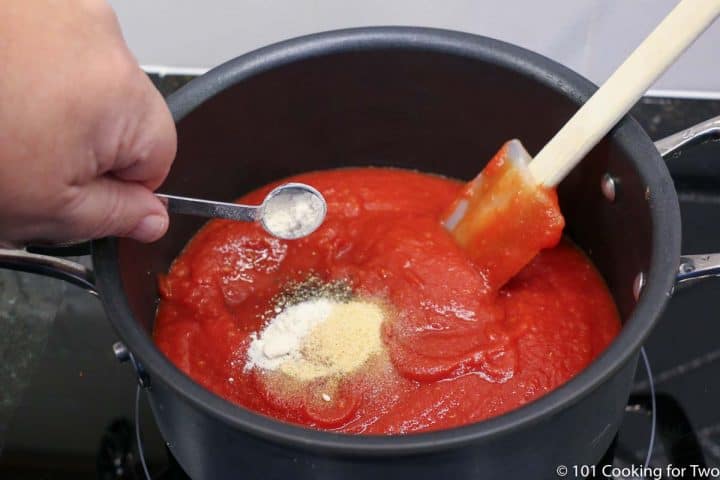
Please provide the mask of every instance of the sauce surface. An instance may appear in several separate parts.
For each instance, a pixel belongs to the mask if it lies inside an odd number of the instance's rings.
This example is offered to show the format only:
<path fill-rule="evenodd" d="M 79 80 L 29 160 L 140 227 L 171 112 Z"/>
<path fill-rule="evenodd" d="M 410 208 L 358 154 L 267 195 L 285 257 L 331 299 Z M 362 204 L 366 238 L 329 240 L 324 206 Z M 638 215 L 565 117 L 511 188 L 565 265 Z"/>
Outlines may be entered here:
<path fill-rule="evenodd" d="M 450 236 L 438 220 L 462 190 L 463 184 L 446 178 L 404 170 L 357 168 L 308 173 L 287 180 L 307 183 L 322 192 L 329 206 L 326 221 L 312 236 L 287 242 L 270 237 L 258 225 L 222 220 L 211 221 L 196 235 L 160 281 L 161 300 L 153 336 L 159 348 L 178 367 L 203 386 L 234 403 L 274 418 L 315 428 L 366 434 L 395 434 L 442 429 L 472 423 L 507 412 L 537 398 L 568 381 L 602 352 L 620 330 L 617 310 L 602 279 L 586 256 L 566 239 L 544 251 L 499 291 L 493 291 L 487 269 L 475 262 Z M 275 298 L 291 282 L 301 282 L 311 274 L 326 282 L 348 281 L 356 296 L 382 302 L 390 313 L 381 327 L 385 349 L 358 370 L 341 378 L 321 379 L 306 383 L 289 380 L 279 374 L 244 368 L 251 334 L 262 329 Z M 258 203 L 278 182 L 241 197 L 241 202 Z M 331 402 L 320 396 L 330 387 L 334 393 Z"/>

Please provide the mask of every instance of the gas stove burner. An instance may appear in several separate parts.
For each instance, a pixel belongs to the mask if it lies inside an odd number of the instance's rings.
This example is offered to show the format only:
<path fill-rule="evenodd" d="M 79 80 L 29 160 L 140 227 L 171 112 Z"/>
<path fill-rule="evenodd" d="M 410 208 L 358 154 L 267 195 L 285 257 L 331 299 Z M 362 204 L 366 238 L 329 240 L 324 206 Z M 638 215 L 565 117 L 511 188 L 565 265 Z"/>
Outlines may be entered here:
<path fill-rule="evenodd" d="M 137 462 L 137 458 L 134 452 L 133 425 L 129 420 L 122 418 L 112 422 L 108 427 L 103 434 L 97 460 L 97 469 L 100 474 L 99 478 L 103 480 L 122 479 L 133 479 L 138 478 L 135 472 L 134 466 Z"/>
<path fill-rule="evenodd" d="M 135 420 L 134 425 L 127 419 L 119 419 L 113 422 L 108 426 L 103 435 L 97 459 L 98 479 L 103 480 L 192 480 L 184 472 L 166 446 L 165 450 L 167 459 L 167 465 L 151 476 L 146 462 L 139 424 L 141 387 L 137 386 L 135 401 Z"/>

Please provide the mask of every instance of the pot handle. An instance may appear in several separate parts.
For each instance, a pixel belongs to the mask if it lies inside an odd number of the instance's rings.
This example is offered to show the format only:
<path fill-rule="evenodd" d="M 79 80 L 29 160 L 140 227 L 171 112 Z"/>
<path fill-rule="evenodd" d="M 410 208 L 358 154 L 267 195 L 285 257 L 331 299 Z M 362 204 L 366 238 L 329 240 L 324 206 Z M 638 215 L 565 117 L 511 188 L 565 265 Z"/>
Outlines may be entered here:
<path fill-rule="evenodd" d="M 95 283 L 94 272 L 89 268 L 79 263 L 55 256 L 32 253 L 26 249 L 12 249 L 0 248 L 0 268 L 39 274 L 61 279 L 80 287 L 97 296 L 98 292 Z M 49 250 L 45 250 L 45 247 L 37 247 L 46 251 L 52 251 L 53 255 L 65 255 L 72 256 L 85 250 L 85 246 L 73 245 L 54 246 Z"/>
<path fill-rule="evenodd" d="M 676 278 L 676 283 L 680 284 L 687 281 L 704 278 L 720 276 L 720 253 L 708 254 L 689 255 L 681 256 L 678 272 Z"/>
<path fill-rule="evenodd" d="M 693 145 L 715 139 L 720 139 L 720 116 L 717 116 L 659 140 L 654 143 L 662 157 L 666 157 L 681 148 L 685 146 Z"/>
<path fill-rule="evenodd" d="M 683 147 L 699 144 L 715 139 L 720 139 L 720 115 L 654 142 L 660 154 L 665 158 L 676 152 Z M 681 257 L 676 279 L 677 285 L 688 281 L 697 279 L 720 276 L 720 253 L 708 254 L 686 255 Z"/>

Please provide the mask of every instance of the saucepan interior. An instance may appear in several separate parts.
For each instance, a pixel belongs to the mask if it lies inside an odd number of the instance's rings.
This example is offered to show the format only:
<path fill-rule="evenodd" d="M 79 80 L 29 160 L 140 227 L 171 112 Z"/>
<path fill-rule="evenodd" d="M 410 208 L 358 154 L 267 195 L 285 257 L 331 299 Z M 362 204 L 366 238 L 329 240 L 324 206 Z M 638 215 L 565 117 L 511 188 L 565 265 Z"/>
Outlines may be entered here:
<path fill-rule="evenodd" d="M 178 121 L 179 146 L 177 159 L 162 190 L 169 193 L 228 201 L 265 183 L 300 172 L 351 166 L 392 166 L 437 173 L 464 180 L 471 179 L 506 140 L 519 137 L 532 154 L 544 144 L 593 90 L 592 85 L 567 69 L 532 53 L 495 41 L 462 34 L 421 29 L 368 29 L 316 36 L 273 47 L 239 59 L 198 80 L 169 100 Z M 568 223 L 566 233 L 586 251 L 605 278 L 625 324 L 620 336 L 598 361 L 562 389 L 540 400 L 548 411 L 590 389 L 598 378 L 607 377 L 635 352 L 660 311 L 671 286 L 679 252 L 679 217 L 675 195 L 668 175 L 649 139 L 632 119 L 625 119 L 560 186 L 560 202 Z M 151 246 L 126 241 L 102 243 L 96 251 L 101 287 L 116 287 L 119 298 L 107 301 L 119 313 L 116 327 L 150 369 L 176 376 L 173 381 L 181 389 L 191 384 L 149 342 L 157 302 L 156 275 L 165 271 L 203 221 L 174 216 L 168 236 Z M 599 185 L 605 172 L 617 179 L 614 202 L 604 196 Z M 638 304 L 633 293 L 633 283 L 642 271 L 646 285 Z M 229 408 L 222 413 L 229 418 L 234 415 Z M 118 261 L 111 260 L 105 256 L 116 253 Z"/>

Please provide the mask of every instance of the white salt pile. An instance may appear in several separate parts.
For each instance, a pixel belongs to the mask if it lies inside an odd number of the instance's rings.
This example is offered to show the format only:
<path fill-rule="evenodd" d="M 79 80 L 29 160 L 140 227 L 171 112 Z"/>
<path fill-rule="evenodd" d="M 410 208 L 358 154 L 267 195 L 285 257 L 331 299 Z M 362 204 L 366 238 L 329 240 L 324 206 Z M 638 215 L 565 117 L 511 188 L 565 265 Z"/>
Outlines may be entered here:
<path fill-rule="evenodd" d="M 302 302 L 288 307 L 273 318 L 259 334 L 251 334 L 252 342 L 248 350 L 248 361 L 245 368 L 249 369 L 256 366 L 268 370 L 277 370 L 281 364 L 291 359 L 295 360 L 300 358 L 300 350 L 301 342 L 315 325 L 326 320 L 332 309 L 332 301 L 323 298 L 319 298 Z"/>

